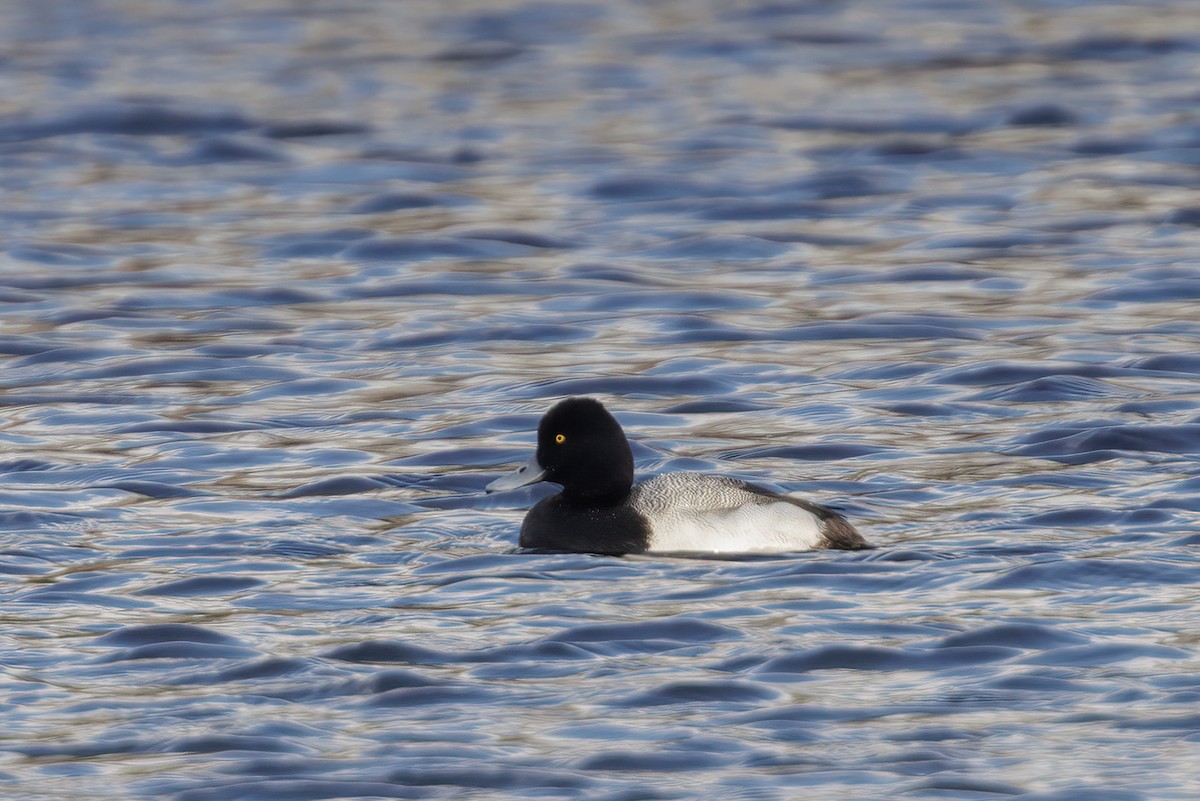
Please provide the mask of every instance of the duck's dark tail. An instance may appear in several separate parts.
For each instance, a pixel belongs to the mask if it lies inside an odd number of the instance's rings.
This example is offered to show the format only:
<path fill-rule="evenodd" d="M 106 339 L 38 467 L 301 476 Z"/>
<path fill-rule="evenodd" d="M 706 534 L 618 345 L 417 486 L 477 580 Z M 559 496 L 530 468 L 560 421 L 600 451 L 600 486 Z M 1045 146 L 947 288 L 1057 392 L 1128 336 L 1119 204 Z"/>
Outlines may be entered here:
<path fill-rule="evenodd" d="M 824 507 L 820 526 L 823 539 L 823 547 L 829 549 L 852 550 L 864 550 L 876 548 L 859 533 L 855 527 L 840 514 L 833 510 Z"/>

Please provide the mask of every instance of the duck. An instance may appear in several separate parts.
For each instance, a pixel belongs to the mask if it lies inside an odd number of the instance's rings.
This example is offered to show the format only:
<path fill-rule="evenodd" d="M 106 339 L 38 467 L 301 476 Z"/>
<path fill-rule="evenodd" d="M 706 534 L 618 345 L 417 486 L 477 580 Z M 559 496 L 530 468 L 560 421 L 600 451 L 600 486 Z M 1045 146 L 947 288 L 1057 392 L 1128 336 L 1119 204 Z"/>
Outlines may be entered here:
<path fill-rule="evenodd" d="M 486 493 L 502 492 L 545 481 L 562 486 L 561 492 L 542 499 L 527 512 L 520 530 L 519 547 L 536 550 L 614 555 L 662 553 L 752 554 L 796 552 L 821 549 L 860 550 L 874 548 L 841 513 L 829 507 L 781 494 L 755 484 L 727 476 L 694 472 L 678 472 L 656 475 L 636 485 L 632 452 L 623 428 L 601 402 L 591 397 L 569 397 L 553 405 L 539 421 L 535 452 L 524 465 L 486 485 Z"/>

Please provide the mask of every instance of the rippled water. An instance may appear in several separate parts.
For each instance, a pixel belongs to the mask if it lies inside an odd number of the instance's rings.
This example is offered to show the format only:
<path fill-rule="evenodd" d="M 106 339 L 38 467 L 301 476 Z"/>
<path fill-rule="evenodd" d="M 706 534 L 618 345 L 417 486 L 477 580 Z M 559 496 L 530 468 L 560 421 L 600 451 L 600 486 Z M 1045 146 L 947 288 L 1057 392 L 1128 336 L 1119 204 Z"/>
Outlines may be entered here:
<path fill-rule="evenodd" d="M 16 1 L 0 5 L 0 427 L 3 679 L 0 796 L 23 799 L 586 799 L 1190 801 L 1200 794 L 1197 625 L 1200 528 L 1200 16 L 1186 0 L 1102 4 L 1067 0 L 520 3 L 516 2 Z M 527 554 L 514 550 L 520 515 L 545 488 L 485 497 L 483 485 L 528 454 L 539 413 L 568 393 L 603 397 L 631 434 L 641 473 L 697 468 L 751 479 L 841 505 L 879 550 L 726 560 Z"/>

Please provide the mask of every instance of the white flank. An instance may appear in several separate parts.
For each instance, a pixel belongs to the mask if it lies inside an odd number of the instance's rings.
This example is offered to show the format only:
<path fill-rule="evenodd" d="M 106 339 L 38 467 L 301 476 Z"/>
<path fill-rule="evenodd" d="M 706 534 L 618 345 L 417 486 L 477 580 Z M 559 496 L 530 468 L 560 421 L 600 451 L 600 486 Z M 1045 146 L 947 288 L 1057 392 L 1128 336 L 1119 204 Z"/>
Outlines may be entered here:
<path fill-rule="evenodd" d="M 651 532 L 648 552 L 758 553 L 799 551 L 817 548 L 821 542 L 820 521 L 815 515 L 798 506 L 744 489 L 743 483 L 733 479 L 696 473 L 674 473 L 653 477 L 635 488 L 631 499 L 633 507 L 650 522 Z"/>

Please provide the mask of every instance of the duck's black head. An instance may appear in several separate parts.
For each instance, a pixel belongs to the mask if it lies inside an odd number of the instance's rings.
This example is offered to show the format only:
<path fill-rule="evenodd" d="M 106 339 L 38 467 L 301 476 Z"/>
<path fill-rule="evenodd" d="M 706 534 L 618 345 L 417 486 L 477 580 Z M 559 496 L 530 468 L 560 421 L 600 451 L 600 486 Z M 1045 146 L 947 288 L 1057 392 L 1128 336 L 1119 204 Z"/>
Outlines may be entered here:
<path fill-rule="evenodd" d="M 632 487 L 634 472 L 632 453 L 624 432 L 616 420 L 598 400 L 578 396 L 561 401 L 545 414 L 539 424 L 536 459 L 545 470 L 544 480 L 562 484 L 567 499 L 596 503 L 616 503 L 624 500 Z"/>
<path fill-rule="evenodd" d="M 548 481 L 562 485 L 564 500 L 587 505 L 612 505 L 626 500 L 633 483 L 633 458 L 628 442 L 619 424 L 600 402 L 590 398 L 577 397 L 560 401 L 543 416 L 539 424 L 536 453 L 531 460 L 516 471 L 491 483 L 487 491 L 507 490 L 540 481 Z"/>

